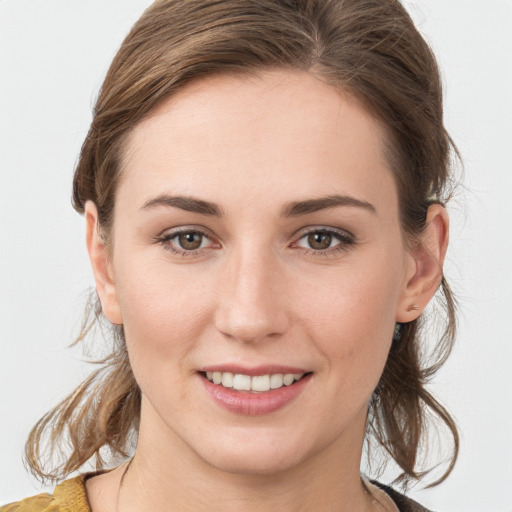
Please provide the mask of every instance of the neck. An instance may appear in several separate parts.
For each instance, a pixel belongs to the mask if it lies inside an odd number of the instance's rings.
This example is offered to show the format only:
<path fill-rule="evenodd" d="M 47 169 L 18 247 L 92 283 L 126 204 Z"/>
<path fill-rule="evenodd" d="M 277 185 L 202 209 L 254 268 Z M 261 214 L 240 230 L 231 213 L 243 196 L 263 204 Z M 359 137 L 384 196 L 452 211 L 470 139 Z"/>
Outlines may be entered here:
<path fill-rule="evenodd" d="M 127 473 L 119 497 L 119 512 L 129 512 L 137 510 L 168 511 L 170 507 L 177 510 L 204 511 L 221 510 L 226 512 L 244 510 L 252 512 L 267 511 L 273 507 L 283 512 L 300 510 L 361 511 L 369 509 L 370 503 L 369 497 L 361 481 L 359 471 L 366 411 L 362 411 L 362 425 L 357 433 L 348 432 L 310 457 L 280 471 L 268 471 L 260 470 L 258 474 L 243 472 L 230 472 L 216 467 L 201 458 L 182 440 L 163 429 L 155 428 L 155 417 L 146 423 L 142 417 L 137 452 Z"/>

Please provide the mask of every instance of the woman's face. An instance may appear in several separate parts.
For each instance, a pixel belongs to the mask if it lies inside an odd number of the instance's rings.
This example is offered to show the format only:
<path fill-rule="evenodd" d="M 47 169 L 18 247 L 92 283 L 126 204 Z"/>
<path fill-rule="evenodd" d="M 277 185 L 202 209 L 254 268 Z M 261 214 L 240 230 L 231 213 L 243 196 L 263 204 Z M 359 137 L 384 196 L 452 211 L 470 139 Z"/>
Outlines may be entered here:
<path fill-rule="evenodd" d="M 326 461 L 331 455 L 349 457 L 358 466 L 368 402 L 385 364 L 399 310 L 403 309 L 408 282 L 416 270 L 414 260 L 405 247 L 399 223 L 397 190 L 384 153 L 384 130 L 356 101 L 304 72 L 268 71 L 252 77 L 214 77 L 191 84 L 139 124 L 129 138 L 116 200 L 111 253 L 102 300 L 105 312 L 112 322 L 123 324 L 132 367 L 143 396 L 140 443 L 144 446 L 172 447 L 173 453 L 232 472 L 267 473 L 286 469 L 310 460 Z"/>

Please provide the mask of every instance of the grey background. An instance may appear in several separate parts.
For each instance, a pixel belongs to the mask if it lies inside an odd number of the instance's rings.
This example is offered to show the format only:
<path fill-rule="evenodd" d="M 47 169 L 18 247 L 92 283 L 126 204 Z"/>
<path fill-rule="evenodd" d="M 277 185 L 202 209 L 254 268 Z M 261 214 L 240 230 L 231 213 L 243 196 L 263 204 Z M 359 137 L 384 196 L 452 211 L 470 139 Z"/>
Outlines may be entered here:
<path fill-rule="evenodd" d="M 81 351 L 65 349 L 78 329 L 86 293 L 92 281 L 83 241 L 83 221 L 70 207 L 71 176 L 91 116 L 89 111 L 110 61 L 126 32 L 149 2 L 145 0 L 0 0 L 0 504 L 38 492 L 40 487 L 27 476 L 20 460 L 25 439 L 32 423 L 83 379 L 90 367 L 80 361 Z M 459 341 L 451 359 L 431 385 L 458 420 L 462 436 L 461 457 L 449 481 L 434 489 L 423 491 L 417 486 L 411 495 L 437 510 L 473 512 L 512 512 L 512 298 L 512 156 L 512 0 L 410 0 L 405 3 L 438 56 L 446 88 L 446 124 L 463 155 L 466 169 L 465 183 L 450 208 L 453 230 L 446 272 L 453 282 L 461 304 Z"/>

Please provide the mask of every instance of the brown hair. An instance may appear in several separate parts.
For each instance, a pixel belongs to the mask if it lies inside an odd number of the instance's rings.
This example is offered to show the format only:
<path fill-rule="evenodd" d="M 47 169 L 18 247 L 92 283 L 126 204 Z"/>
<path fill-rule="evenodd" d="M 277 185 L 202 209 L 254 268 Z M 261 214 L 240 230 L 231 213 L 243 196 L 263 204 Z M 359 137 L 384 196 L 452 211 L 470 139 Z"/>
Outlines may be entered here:
<path fill-rule="evenodd" d="M 99 94 L 90 130 L 84 142 L 72 185 L 74 209 L 82 213 L 87 199 L 96 204 L 102 229 L 108 238 L 125 141 L 133 128 L 164 99 L 190 82 L 212 74 L 256 72 L 264 68 L 288 68 L 308 71 L 337 88 L 352 93 L 388 128 L 388 155 L 398 186 L 402 227 L 409 240 L 417 238 L 424 228 L 429 203 L 448 200 L 450 180 L 450 151 L 454 148 L 442 120 L 442 89 L 435 57 L 398 0 L 159 0 L 149 7 L 131 30 L 114 59 Z M 81 386 L 38 422 L 27 441 L 26 457 L 31 470 L 42 478 L 61 479 L 95 456 L 98 468 L 104 465 L 102 455 L 107 448 L 111 457 L 126 456 L 137 433 L 141 394 L 130 369 L 122 328 L 113 326 L 113 351 Z M 443 406 L 426 390 L 426 384 L 448 357 L 455 334 L 454 301 L 444 277 L 439 292 L 445 314 L 442 334 L 427 367 L 420 356 L 424 349 L 421 320 L 404 324 L 394 341 L 381 379 L 370 405 L 367 434 L 389 453 L 401 469 L 400 479 L 405 482 L 423 475 L 418 463 L 430 416 L 436 416 L 450 431 L 454 441 L 447 468 L 437 484 L 451 472 L 459 450 L 456 424 Z M 48 471 L 44 469 L 44 433 L 50 430 L 50 454 L 67 442 L 70 453 L 63 455 L 64 462 Z M 103 320 L 99 304 L 92 306 L 78 341 L 82 340 L 96 321 Z"/>

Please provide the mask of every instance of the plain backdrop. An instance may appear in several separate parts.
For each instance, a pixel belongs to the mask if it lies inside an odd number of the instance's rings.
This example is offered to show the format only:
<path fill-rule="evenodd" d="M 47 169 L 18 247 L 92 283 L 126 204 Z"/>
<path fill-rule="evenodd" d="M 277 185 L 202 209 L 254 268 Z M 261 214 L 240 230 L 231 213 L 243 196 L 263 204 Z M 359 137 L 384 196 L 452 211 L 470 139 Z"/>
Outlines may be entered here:
<path fill-rule="evenodd" d="M 40 415 L 77 385 L 91 367 L 82 362 L 80 349 L 67 349 L 78 329 L 87 290 L 93 285 L 85 250 L 83 220 L 70 207 L 71 180 L 76 159 L 91 118 L 91 106 L 110 62 L 123 37 L 149 2 L 143 0 L 0 0 L 0 504 L 39 492 L 40 486 L 26 475 L 21 458 L 27 432 Z M 464 158 L 465 181 L 449 210 L 452 218 L 451 244 L 446 270 L 461 303 L 459 339 L 451 359 L 431 385 L 458 420 L 462 435 L 460 460 L 447 482 L 431 490 L 413 489 L 412 496 L 436 510 L 470 512 L 512 512 L 512 501 L 512 143 L 512 0 L 412 0 L 405 2 L 420 29 L 436 51 L 442 71 L 446 95 L 446 124 Z"/>

